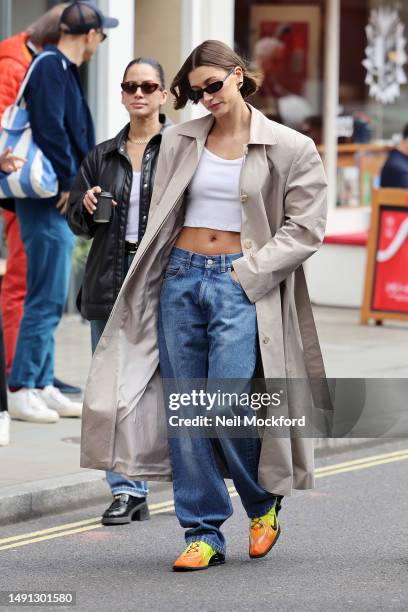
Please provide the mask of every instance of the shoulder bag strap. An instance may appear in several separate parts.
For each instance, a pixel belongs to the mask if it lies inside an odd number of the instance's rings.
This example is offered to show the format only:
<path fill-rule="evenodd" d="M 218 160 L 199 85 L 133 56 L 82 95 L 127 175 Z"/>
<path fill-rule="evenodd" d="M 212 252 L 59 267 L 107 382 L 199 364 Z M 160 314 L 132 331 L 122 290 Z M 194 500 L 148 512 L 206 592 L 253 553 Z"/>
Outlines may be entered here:
<path fill-rule="evenodd" d="M 41 60 L 43 58 L 50 55 L 58 55 L 52 51 L 45 51 L 35 58 L 33 60 L 22 82 L 16 98 L 15 105 L 20 105 L 24 94 L 25 89 L 35 67 Z M 66 70 L 67 66 L 65 61 L 61 60 L 64 70 Z"/>

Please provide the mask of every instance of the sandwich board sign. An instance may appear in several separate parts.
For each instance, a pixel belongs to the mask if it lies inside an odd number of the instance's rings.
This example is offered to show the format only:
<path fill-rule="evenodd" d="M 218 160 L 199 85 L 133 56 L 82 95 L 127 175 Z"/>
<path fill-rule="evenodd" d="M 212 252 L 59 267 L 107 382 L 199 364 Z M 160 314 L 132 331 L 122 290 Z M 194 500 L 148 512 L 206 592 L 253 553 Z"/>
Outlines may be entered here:
<path fill-rule="evenodd" d="M 371 221 L 367 251 L 366 273 L 364 294 L 360 320 L 362 324 L 367 324 L 370 319 L 380 322 L 386 319 L 391 319 L 408 321 L 408 190 L 394 189 L 379 189 L 374 191 Z"/>

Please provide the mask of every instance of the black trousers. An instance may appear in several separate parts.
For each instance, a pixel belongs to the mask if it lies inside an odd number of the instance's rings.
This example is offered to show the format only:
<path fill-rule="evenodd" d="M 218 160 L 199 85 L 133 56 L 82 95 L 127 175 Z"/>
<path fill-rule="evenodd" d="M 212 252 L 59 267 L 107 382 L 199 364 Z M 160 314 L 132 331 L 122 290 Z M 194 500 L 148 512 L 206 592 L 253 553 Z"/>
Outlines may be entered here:
<path fill-rule="evenodd" d="M 3 330 L 1 314 L 0 316 L 0 411 L 4 411 L 7 410 L 7 394 L 6 371 L 4 348 Z"/>

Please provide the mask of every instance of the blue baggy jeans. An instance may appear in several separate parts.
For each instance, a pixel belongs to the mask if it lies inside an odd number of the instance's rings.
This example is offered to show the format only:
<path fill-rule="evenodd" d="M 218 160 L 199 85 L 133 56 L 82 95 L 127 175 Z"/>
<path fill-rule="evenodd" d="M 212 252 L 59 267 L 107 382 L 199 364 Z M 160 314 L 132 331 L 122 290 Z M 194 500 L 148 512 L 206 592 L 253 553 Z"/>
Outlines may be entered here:
<path fill-rule="evenodd" d="M 24 304 L 24 312 L 20 327 L 16 348 L 9 379 L 9 387 L 40 388 L 54 383 L 54 333 L 61 319 L 67 297 L 70 277 L 72 252 L 75 244 L 75 238 L 68 225 L 64 216 L 60 214 L 56 207 L 57 198 L 41 199 L 15 199 L 15 206 L 27 259 L 27 292 Z"/>
<path fill-rule="evenodd" d="M 106 471 L 106 479 L 111 489 L 113 495 L 117 495 L 123 493 L 137 497 L 146 497 L 148 493 L 148 485 L 147 481 L 137 481 L 129 480 L 117 473 Z M 107 318 L 102 320 L 90 320 L 91 330 L 91 340 L 92 354 L 94 352 L 107 322 Z M 126 274 L 132 262 L 134 255 L 129 253 L 126 258 L 125 263 L 126 267 L 125 272 Z"/>
<path fill-rule="evenodd" d="M 160 298 L 158 330 L 160 367 L 166 396 L 166 381 L 193 379 L 219 380 L 237 379 L 250 381 L 255 371 L 257 352 L 257 326 L 255 305 L 251 303 L 240 285 L 231 275 L 231 263 L 243 254 L 204 256 L 177 248 L 173 248 L 164 277 Z M 258 484 L 258 468 L 261 444 L 259 436 L 237 437 L 228 436 L 225 431 L 214 430 L 214 436 L 169 436 L 169 443 L 176 514 L 182 527 L 187 529 L 185 535 L 187 544 L 197 540 L 205 541 L 219 552 L 225 553 L 225 540 L 220 528 L 224 521 L 230 517 L 233 511 L 229 495 L 216 458 L 216 453 L 223 457 L 248 516 L 252 518 L 264 515 L 274 505 L 276 497 Z M 167 402 L 168 416 L 171 411 Z"/>

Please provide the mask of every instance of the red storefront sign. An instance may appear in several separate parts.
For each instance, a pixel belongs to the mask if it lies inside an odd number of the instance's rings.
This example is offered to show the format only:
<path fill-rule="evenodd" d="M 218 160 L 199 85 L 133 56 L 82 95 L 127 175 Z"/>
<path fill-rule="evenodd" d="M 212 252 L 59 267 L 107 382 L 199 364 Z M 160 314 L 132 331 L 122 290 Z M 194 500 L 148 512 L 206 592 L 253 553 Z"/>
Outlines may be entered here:
<path fill-rule="evenodd" d="M 372 310 L 385 311 L 399 313 L 408 313 L 408 209 L 404 207 L 398 207 L 380 206 L 378 224 L 378 237 L 374 268 L 374 273 L 371 306 Z"/>

